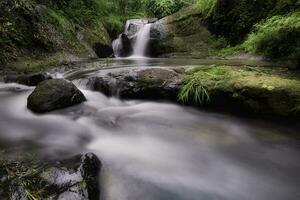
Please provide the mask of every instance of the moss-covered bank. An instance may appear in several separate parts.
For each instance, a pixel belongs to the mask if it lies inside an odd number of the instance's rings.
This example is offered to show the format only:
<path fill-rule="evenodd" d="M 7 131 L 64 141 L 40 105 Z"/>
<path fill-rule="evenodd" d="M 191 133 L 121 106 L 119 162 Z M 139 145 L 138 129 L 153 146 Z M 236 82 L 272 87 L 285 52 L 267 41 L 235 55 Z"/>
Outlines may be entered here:
<path fill-rule="evenodd" d="M 228 110 L 236 112 L 263 115 L 271 115 L 295 117 L 300 117 L 300 77 L 297 73 L 291 72 L 283 68 L 271 68 L 239 66 L 216 66 L 204 66 L 195 68 L 187 73 L 184 83 L 179 96 L 179 101 L 185 103 L 193 104 L 216 109 Z"/>
<path fill-rule="evenodd" d="M 97 9 L 96 1 L 87 2 L 83 1 L 65 1 L 57 2 L 49 0 L 45 1 L 33 0 L 20 0 L 16 1 L 4 0 L 0 2 L 1 15 L 0 16 L 0 64 L 4 67 L 8 62 L 18 66 L 19 62 L 25 61 L 34 66 L 39 62 L 48 65 L 52 65 L 60 61 L 70 59 L 71 56 L 79 58 L 95 57 L 96 55 L 93 48 L 95 44 L 111 45 L 111 40 L 104 25 L 105 24 L 100 12 Z M 70 12 L 69 8 L 72 8 L 72 12 Z"/>

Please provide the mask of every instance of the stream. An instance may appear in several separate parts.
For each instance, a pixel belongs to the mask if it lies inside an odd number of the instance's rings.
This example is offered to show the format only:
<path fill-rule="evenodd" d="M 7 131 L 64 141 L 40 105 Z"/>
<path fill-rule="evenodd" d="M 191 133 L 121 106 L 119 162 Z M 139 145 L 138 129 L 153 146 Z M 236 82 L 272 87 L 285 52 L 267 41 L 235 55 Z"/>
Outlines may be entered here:
<path fill-rule="evenodd" d="M 79 153 L 92 152 L 96 154 L 105 165 L 101 177 L 102 199 L 107 200 L 254 200 L 300 200 L 300 151 L 299 140 L 289 137 L 298 133 L 300 129 L 252 119 L 244 119 L 223 114 L 203 111 L 166 102 L 136 101 L 138 100 L 123 101 L 116 98 L 109 98 L 98 92 L 91 91 L 77 79 L 96 73 L 101 69 L 118 68 L 133 66 L 183 66 L 186 60 L 158 59 L 138 60 L 120 59 L 100 60 L 92 63 L 84 64 L 82 68 L 70 69 L 68 71 L 56 70 L 49 72 L 56 77 L 70 77 L 86 96 L 88 101 L 83 104 L 41 115 L 34 114 L 26 108 L 27 98 L 34 88 L 12 83 L 8 84 L 0 83 L 0 146 L 10 152 L 33 152 L 43 159 L 62 159 Z M 215 61 L 190 60 L 188 65 L 209 64 Z"/>

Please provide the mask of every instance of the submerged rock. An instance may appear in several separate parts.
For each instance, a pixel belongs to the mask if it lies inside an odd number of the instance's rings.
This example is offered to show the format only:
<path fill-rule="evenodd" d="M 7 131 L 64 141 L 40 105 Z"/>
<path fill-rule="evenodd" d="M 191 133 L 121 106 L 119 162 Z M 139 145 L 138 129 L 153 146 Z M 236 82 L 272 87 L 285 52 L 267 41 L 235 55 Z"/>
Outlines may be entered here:
<path fill-rule="evenodd" d="M 39 84 L 41 82 L 47 80 L 52 79 L 52 77 L 46 73 L 30 73 L 32 74 L 18 75 L 10 75 L 5 77 L 4 81 L 7 83 L 15 82 L 21 84 L 31 86 L 35 86 Z"/>
<path fill-rule="evenodd" d="M 63 200 L 67 199 L 78 200 L 98 200 L 100 196 L 100 189 L 99 176 L 102 165 L 98 158 L 93 153 L 89 153 L 84 155 L 78 155 L 70 159 L 60 161 L 56 163 L 42 164 L 38 162 L 18 161 L 9 162 L 9 161 L 0 164 L 0 181 L 1 185 L 0 194 L 0 198 L 5 199 L 14 199 L 18 200 L 25 199 L 38 199 Z"/>
<path fill-rule="evenodd" d="M 129 68 L 125 69 L 121 69 L 111 70 L 107 73 L 104 71 L 103 73 L 89 79 L 89 85 L 91 85 L 94 90 L 102 92 L 109 96 L 118 96 L 125 99 L 149 99 L 172 100 L 176 100 L 182 81 L 182 75 L 170 68 Z"/>
<path fill-rule="evenodd" d="M 55 79 L 51 80 L 47 80 L 39 84 L 36 88 L 28 98 L 27 103 L 27 107 L 34 112 L 39 113 L 49 112 L 50 111 L 67 107 L 81 103 L 86 100 L 86 99 L 82 92 L 78 89 L 76 87 L 72 82 L 62 79 Z"/>

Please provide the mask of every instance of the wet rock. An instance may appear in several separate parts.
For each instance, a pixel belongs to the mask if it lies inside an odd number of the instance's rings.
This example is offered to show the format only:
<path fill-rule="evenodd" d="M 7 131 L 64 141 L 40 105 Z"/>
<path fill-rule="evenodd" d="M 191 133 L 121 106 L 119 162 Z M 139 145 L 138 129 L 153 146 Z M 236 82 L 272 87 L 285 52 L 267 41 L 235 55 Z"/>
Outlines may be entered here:
<path fill-rule="evenodd" d="M 128 20 L 126 25 L 125 34 L 129 37 L 127 38 L 131 38 L 134 37 L 137 33 L 144 25 L 148 23 L 148 20 L 146 19 L 130 19 L 132 20 Z"/>
<path fill-rule="evenodd" d="M 176 72 L 172 69 L 166 68 L 129 68 L 125 69 L 120 69 L 112 70 L 107 73 L 100 74 L 95 77 L 90 78 L 89 83 L 95 91 L 99 91 L 109 96 L 118 96 L 125 99 L 148 99 L 167 100 L 171 100 L 176 101 L 177 95 L 180 89 L 182 81 L 182 75 Z"/>
<path fill-rule="evenodd" d="M 78 155 L 70 159 L 60 161 L 56 163 L 42 164 L 38 162 L 18 161 L 8 162 L 0 164 L 0 182 L 2 186 L 0 190 L 0 197 L 4 199 L 13 199 L 17 200 L 26 199 L 44 199 L 63 200 L 67 199 L 78 200 L 98 200 L 100 196 L 100 189 L 99 176 L 102 165 L 98 158 L 93 153 L 89 153 L 84 155 Z"/>
<path fill-rule="evenodd" d="M 111 46 L 105 44 L 97 43 L 93 45 L 93 48 L 95 52 L 99 58 L 105 58 L 112 57 L 113 55 L 113 50 Z"/>
<path fill-rule="evenodd" d="M 9 83 L 13 82 L 25 85 L 31 86 L 35 86 L 39 84 L 41 82 L 47 80 L 52 79 L 52 77 L 46 73 L 31 73 L 33 74 L 17 75 L 9 75 L 4 78 L 5 83 Z"/>
<path fill-rule="evenodd" d="M 29 97 L 28 96 L 27 103 L 27 107 L 34 112 L 39 113 L 49 112 L 50 111 L 67 107 L 81 103 L 86 100 L 85 96 L 82 93 L 72 82 L 62 79 L 55 79 L 51 80 L 47 80 L 39 84 Z"/>
<path fill-rule="evenodd" d="M 157 22 L 152 24 L 151 26 L 150 33 L 150 38 L 148 46 L 147 55 L 151 57 L 156 57 L 164 53 L 165 53 L 166 50 L 164 44 L 167 37 L 167 30 L 163 24 L 158 21 Z"/>
<path fill-rule="evenodd" d="M 122 48 L 119 49 L 118 56 L 123 57 L 127 57 L 131 55 L 132 55 L 133 52 L 133 48 L 130 40 L 126 34 L 121 34 L 120 37 L 122 45 L 121 44 Z"/>
<path fill-rule="evenodd" d="M 89 153 L 90 154 L 80 155 L 76 156 L 70 159 L 59 162 L 57 165 L 48 169 L 47 174 L 44 178 L 52 185 L 56 187 L 57 199 L 75 199 L 98 200 L 100 196 L 99 174 L 101 167 L 101 163 L 97 157 L 93 154 Z"/>

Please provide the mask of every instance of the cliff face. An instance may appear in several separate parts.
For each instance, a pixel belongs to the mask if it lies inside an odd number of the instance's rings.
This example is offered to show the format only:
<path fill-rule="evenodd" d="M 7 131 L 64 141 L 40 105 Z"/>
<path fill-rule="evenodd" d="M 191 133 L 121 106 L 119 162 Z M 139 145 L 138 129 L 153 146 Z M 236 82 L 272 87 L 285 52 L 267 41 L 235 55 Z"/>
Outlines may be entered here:
<path fill-rule="evenodd" d="M 38 1 L 40 0 L 20 0 L 16 1 L 8 0 L 2 0 L 0 3 L 0 49 L 0 63 L 3 65 L 24 58 L 33 58 L 37 60 L 56 55 L 74 55 L 80 57 L 96 56 L 94 47 L 100 44 L 110 46 L 111 42 L 110 38 L 106 30 L 100 17 L 93 14 L 93 5 L 77 8 L 83 10 L 73 10 L 79 14 L 74 17 L 64 10 L 68 5 L 61 5 L 58 3 L 54 3 L 50 0 Z M 80 12 L 88 13 L 86 15 L 80 14 Z M 72 0 L 67 3 L 74 1 Z"/>

